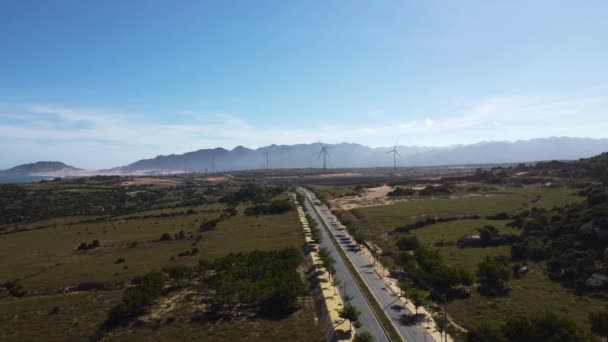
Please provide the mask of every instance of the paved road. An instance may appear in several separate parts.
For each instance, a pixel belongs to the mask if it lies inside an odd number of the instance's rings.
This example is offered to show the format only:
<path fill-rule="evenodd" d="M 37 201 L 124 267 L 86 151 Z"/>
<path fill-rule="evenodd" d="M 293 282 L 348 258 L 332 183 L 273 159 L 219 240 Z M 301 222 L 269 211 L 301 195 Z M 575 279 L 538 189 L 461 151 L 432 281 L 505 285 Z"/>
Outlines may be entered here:
<path fill-rule="evenodd" d="M 335 267 L 336 271 L 336 275 L 340 282 L 338 286 L 338 292 L 344 302 L 347 296 L 351 298 L 351 302 L 361 313 L 359 319 L 362 326 L 358 331 L 367 331 L 374 336 L 376 342 L 385 342 L 389 340 L 369 305 L 352 277 L 340 255 L 331 241 L 329 236 L 325 229 L 322 228 L 320 219 L 307 200 L 305 206 L 308 213 L 318 224 L 323 237 L 320 247 L 327 249 L 332 256 L 336 261 Z"/>
<path fill-rule="evenodd" d="M 388 315 L 404 341 L 433 341 L 432 337 L 428 334 L 424 328 L 418 325 L 411 325 L 403 322 L 404 314 L 412 314 L 398 300 L 397 296 L 392 293 L 386 286 L 384 282 L 373 270 L 369 260 L 356 248 L 354 243 L 349 238 L 345 236 L 343 230 L 334 228 L 334 222 L 337 220 L 325 205 L 315 205 L 322 219 L 330 229 L 332 233 L 344 251 L 350 261 L 355 267 L 380 305 Z M 304 190 L 313 203 L 318 202 L 313 193 L 307 190 Z"/>

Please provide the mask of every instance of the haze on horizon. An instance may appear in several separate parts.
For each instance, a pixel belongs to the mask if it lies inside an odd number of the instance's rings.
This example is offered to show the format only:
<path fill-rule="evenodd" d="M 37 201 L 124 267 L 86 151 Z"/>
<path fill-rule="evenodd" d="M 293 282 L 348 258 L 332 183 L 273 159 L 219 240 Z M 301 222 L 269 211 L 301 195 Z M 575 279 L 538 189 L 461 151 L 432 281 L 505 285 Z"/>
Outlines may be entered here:
<path fill-rule="evenodd" d="M 59 0 L 45 2 L 7 1 L 0 4 L 0 38 L 3 43 L 0 67 L 0 169 L 39 160 L 59 160 L 82 168 L 97 169 L 126 164 L 144 158 L 220 146 L 228 149 L 241 145 L 252 148 L 274 144 L 354 142 L 374 147 L 393 145 L 397 136 L 400 145 L 437 146 L 555 136 L 608 138 L 608 45 L 604 42 L 608 34 L 608 2 L 598 0 L 581 3 L 562 1 L 512 1 L 498 4 L 481 1 L 400 1 L 375 3 L 364 1 L 246 1 L 224 2 L 183 1 L 178 4 L 156 1 L 128 1 L 80 2 Z"/>

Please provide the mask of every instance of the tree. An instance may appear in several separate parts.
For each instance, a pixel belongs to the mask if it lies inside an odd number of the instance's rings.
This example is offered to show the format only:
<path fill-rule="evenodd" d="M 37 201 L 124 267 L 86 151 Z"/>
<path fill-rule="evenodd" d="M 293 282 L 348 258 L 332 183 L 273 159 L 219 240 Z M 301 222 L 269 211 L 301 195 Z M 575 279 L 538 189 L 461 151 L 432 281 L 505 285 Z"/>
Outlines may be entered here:
<path fill-rule="evenodd" d="M 595 333 L 605 338 L 608 337 L 608 311 L 601 311 L 597 312 L 593 312 L 589 314 L 589 319 L 591 326 L 591 330 Z"/>
<path fill-rule="evenodd" d="M 483 261 L 478 264 L 478 269 L 477 274 L 479 278 L 480 283 L 484 286 L 493 289 L 500 289 L 505 288 L 511 275 L 510 269 L 501 262 L 495 259 L 489 258 L 491 257 L 486 257 Z"/>
<path fill-rule="evenodd" d="M 491 241 L 491 240 L 497 236 L 499 232 L 495 227 L 490 225 L 487 225 L 483 227 L 478 229 L 478 230 L 480 234 L 480 238 L 482 242 L 484 245 L 488 245 Z"/>
<path fill-rule="evenodd" d="M 428 302 L 426 298 L 427 298 L 427 292 L 419 289 L 417 288 L 411 287 L 407 290 L 406 294 L 410 299 L 416 310 L 416 314 L 418 314 L 418 308 L 427 304 Z"/>
<path fill-rule="evenodd" d="M 440 333 L 441 340 L 443 338 L 443 334 L 446 330 L 448 326 L 449 322 L 445 315 L 440 315 L 442 316 L 433 316 L 433 319 Z"/>
<path fill-rule="evenodd" d="M 459 268 L 458 271 L 460 284 L 465 287 L 465 288 L 473 285 L 475 280 L 473 274 L 465 269 L 466 268 Z"/>
<path fill-rule="evenodd" d="M 332 285 L 334 288 L 334 293 L 337 294 L 337 287 L 341 282 L 339 278 L 335 276 L 333 276 L 331 281 Z"/>
<path fill-rule="evenodd" d="M 331 276 L 335 274 L 336 270 L 335 269 L 335 265 L 336 261 L 335 260 L 331 255 L 329 251 L 325 248 L 321 248 L 319 251 L 319 257 Z"/>
<path fill-rule="evenodd" d="M 400 296 L 403 297 L 405 292 L 406 293 L 407 293 L 408 285 L 405 281 L 401 281 L 400 283 L 399 281 Z M 406 301 L 407 304 L 407 297 L 404 297 Z"/>
<path fill-rule="evenodd" d="M 418 249 L 420 246 L 420 244 L 416 236 L 407 236 L 398 240 L 396 244 L 399 249 L 403 251 L 410 251 Z"/>
<path fill-rule="evenodd" d="M 350 326 L 351 330 L 352 328 L 352 322 L 354 322 L 358 321 L 358 319 L 360 312 L 356 307 L 349 303 L 347 303 L 339 313 L 339 317 L 344 319 L 345 320 L 349 320 Z"/>
<path fill-rule="evenodd" d="M 353 342 L 372 342 L 376 340 L 374 338 L 369 332 L 365 331 L 360 333 L 355 334 L 354 339 L 353 337 Z"/>

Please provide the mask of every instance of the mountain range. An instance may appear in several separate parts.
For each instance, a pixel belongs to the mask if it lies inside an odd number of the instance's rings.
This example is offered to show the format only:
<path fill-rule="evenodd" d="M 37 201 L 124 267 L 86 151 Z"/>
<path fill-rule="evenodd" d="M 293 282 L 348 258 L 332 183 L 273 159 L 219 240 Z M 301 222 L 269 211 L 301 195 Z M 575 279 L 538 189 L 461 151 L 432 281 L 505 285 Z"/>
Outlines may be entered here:
<path fill-rule="evenodd" d="M 49 172 L 53 177 L 60 174 L 71 175 L 98 174 L 157 174 L 162 173 L 195 172 L 230 171 L 253 169 L 262 169 L 266 167 L 266 151 L 270 168 L 319 168 L 323 165 L 319 154 L 321 147 L 320 142 L 311 144 L 281 145 L 272 145 L 254 149 L 238 146 L 231 150 L 222 148 L 202 149 L 182 154 L 160 155 L 154 158 L 140 160 L 125 166 L 96 171 L 84 171 L 59 162 L 42 162 L 21 165 L 0 173 L 6 175 L 44 175 Z M 608 151 L 608 139 L 553 137 L 510 142 L 506 141 L 482 142 L 476 144 L 441 147 L 396 146 L 400 156 L 397 161 L 397 166 L 428 166 L 528 162 L 548 160 L 572 160 L 589 157 Z M 329 144 L 328 168 L 393 167 L 393 157 L 389 151 L 394 147 L 379 147 L 375 148 L 353 143 Z"/>

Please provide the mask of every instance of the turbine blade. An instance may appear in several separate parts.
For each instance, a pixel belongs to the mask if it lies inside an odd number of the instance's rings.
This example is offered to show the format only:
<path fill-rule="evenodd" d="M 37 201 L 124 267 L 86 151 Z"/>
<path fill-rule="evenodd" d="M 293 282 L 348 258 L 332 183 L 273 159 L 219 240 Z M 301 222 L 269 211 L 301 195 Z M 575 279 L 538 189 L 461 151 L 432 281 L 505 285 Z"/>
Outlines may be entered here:
<path fill-rule="evenodd" d="M 395 152 L 397 155 L 397 156 L 401 157 L 398 151 L 396 149 Z"/>
<path fill-rule="evenodd" d="M 393 152 L 392 149 L 391 151 L 388 151 L 384 154 L 388 154 Z"/>

